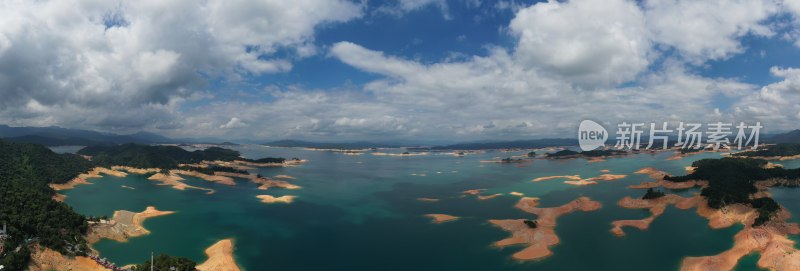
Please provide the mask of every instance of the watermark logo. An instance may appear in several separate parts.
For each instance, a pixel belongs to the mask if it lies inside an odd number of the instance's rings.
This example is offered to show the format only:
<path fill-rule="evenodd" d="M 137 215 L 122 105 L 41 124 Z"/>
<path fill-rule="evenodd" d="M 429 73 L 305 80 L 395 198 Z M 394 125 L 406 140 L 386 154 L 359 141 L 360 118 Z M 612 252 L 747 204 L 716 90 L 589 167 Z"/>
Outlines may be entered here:
<path fill-rule="evenodd" d="M 579 124 L 578 136 L 578 140 L 580 148 L 584 151 L 591 151 L 604 146 L 609 136 L 607 131 L 604 127 L 597 123 L 591 120 L 584 120 Z"/>
<path fill-rule="evenodd" d="M 657 148 L 668 149 L 673 147 L 684 149 L 710 149 L 717 150 L 723 148 L 741 150 L 749 148 L 753 150 L 757 149 L 759 145 L 759 133 L 763 127 L 759 121 L 754 124 L 748 124 L 744 122 L 734 123 L 717 122 L 704 124 L 679 122 L 675 125 L 667 122 L 646 124 L 622 122 L 618 124 L 614 137 L 616 144 L 612 147 L 621 150 L 635 150 Z M 590 120 L 583 120 L 580 124 L 578 134 L 579 147 L 584 151 L 590 151 L 604 146 L 609 137 L 609 133 L 599 124 Z"/>

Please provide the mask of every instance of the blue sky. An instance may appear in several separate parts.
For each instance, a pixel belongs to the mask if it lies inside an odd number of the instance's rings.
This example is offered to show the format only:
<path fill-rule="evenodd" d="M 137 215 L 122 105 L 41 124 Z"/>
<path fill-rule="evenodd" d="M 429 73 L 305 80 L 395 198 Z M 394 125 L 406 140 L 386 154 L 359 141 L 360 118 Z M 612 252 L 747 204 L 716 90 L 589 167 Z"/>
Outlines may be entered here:
<path fill-rule="evenodd" d="M 786 0 L 648 0 L 490 1 L 402 0 L 380 1 L 320 0 L 276 1 L 104 1 L 70 0 L 33 2 L 7 1 L 0 4 L 0 90 L 5 98 L 0 104 L 0 122 L 18 126 L 60 126 L 122 133 L 148 131 L 176 137 L 218 137 L 234 139 L 381 140 L 458 141 L 572 136 L 582 119 L 593 119 L 608 126 L 626 122 L 763 122 L 766 131 L 777 132 L 799 128 L 800 67 L 800 3 Z"/>

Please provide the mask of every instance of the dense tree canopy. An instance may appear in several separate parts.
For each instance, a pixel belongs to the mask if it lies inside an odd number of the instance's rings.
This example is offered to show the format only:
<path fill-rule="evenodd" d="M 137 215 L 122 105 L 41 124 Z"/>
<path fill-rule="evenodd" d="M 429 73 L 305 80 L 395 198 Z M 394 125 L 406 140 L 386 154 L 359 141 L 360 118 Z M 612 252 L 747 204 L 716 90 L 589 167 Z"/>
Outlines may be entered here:
<path fill-rule="evenodd" d="M 762 157 L 785 156 L 789 156 L 800 155 L 800 144 L 793 144 L 786 143 L 782 144 L 778 144 L 770 146 L 765 147 L 759 150 L 753 151 L 740 152 L 732 155 L 736 156 L 747 157 Z"/>
<path fill-rule="evenodd" d="M 28 143 L 14 143 L 0 140 L 0 223 L 6 222 L 9 236 L 3 242 L 3 252 L 0 256 L 0 263 L 10 270 L 22 270 L 26 268 L 29 257 L 29 250 L 25 245 L 35 242 L 67 255 L 83 255 L 86 251 L 86 242 L 83 236 L 88 227 L 84 216 L 75 213 L 68 205 L 52 200 L 54 192 L 47 184 L 51 182 L 63 183 L 92 168 L 92 163 L 79 156 L 68 154 L 57 154 L 42 146 Z"/>
<path fill-rule="evenodd" d="M 169 271 L 171 267 L 177 268 L 174 270 L 194 270 L 196 263 L 189 259 L 181 257 L 172 256 L 165 254 L 160 254 L 153 259 L 153 270 L 162 270 Z M 150 270 L 151 265 L 151 261 L 149 259 L 141 264 L 136 265 L 133 270 L 138 271 L 146 271 Z"/>
<path fill-rule="evenodd" d="M 665 176 L 665 180 L 680 182 L 691 180 L 705 180 L 709 182 L 708 186 L 701 191 L 701 195 L 707 198 L 709 206 L 713 208 L 721 208 L 728 204 L 738 203 L 751 204 L 754 208 L 758 208 L 760 216 L 756 221 L 758 225 L 770 219 L 768 218 L 780 208 L 771 198 L 751 199 L 751 195 L 757 191 L 755 182 L 772 179 L 782 179 L 791 180 L 794 184 L 800 177 L 800 169 L 786 169 L 781 167 L 771 168 L 765 168 L 767 161 L 761 159 L 743 158 L 723 158 L 721 159 L 705 159 L 694 162 L 692 166 L 697 168 L 693 173 L 682 176 Z"/>
<path fill-rule="evenodd" d="M 177 168 L 179 164 L 190 163 L 196 163 L 205 160 L 214 160 L 229 161 L 241 159 L 238 151 L 216 147 L 211 147 L 204 150 L 188 151 L 177 146 L 151 145 L 129 144 L 110 146 L 93 146 L 87 147 L 78 151 L 79 154 L 88 155 L 92 156 L 92 160 L 103 166 L 121 165 L 142 168 L 161 168 L 168 169 Z"/>
<path fill-rule="evenodd" d="M 653 188 L 648 188 L 648 189 L 642 199 L 654 199 L 659 198 L 665 196 L 665 193 L 661 191 L 654 190 Z"/>

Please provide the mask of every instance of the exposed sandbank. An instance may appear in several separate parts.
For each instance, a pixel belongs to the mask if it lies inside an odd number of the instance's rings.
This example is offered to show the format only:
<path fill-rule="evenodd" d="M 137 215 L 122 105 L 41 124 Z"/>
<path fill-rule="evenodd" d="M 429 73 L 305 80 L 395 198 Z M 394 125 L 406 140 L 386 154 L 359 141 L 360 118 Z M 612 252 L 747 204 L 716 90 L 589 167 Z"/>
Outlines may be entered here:
<path fill-rule="evenodd" d="M 559 240 L 554 230 L 557 218 L 560 216 L 579 210 L 586 212 L 596 210 L 601 208 L 601 204 L 586 197 L 579 198 L 561 206 L 549 208 L 540 208 L 536 207 L 539 203 L 538 198 L 526 198 L 521 198 L 515 207 L 527 212 L 537 215 L 536 224 L 536 228 L 532 228 L 526 224 L 524 219 L 489 220 L 489 222 L 507 231 L 511 232 L 511 237 L 495 242 L 494 245 L 501 247 L 519 244 L 526 244 L 526 248 L 512 255 L 513 259 L 524 260 L 534 260 L 543 258 L 553 254 L 548 247 L 558 244 Z"/>
<path fill-rule="evenodd" d="M 627 177 L 627 175 L 621 174 L 607 174 L 607 173 L 598 176 L 584 179 L 579 175 L 567 175 L 551 176 L 539 177 L 532 180 L 532 182 L 539 182 L 548 180 L 559 179 L 568 179 L 564 183 L 572 185 L 582 186 L 596 184 L 600 181 L 611 181 L 621 179 Z"/>
<path fill-rule="evenodd" d="M 436 198 L 426 198 L 422 197 L 424 198 L 417 198 L 418 201 L 427 202 L 437 202 L 440 200 Z"/>
<path fill-rule="evenodd" d="M 185 170 L 170 170 L 170 174 L 176 175 L 174 174 L 196 177 L 208 181 L 226 185 L 230 185 L 232 186 L 236 184 L 233 178 L 227 176 L 217 175 L 210 175 L 195 171 Z"/>
<path fill-rule="evenodd" d="M 177 175 L 171 174 L 157 173 L 147 178 L 149 180 L 161 182 L 160 186 L 161 185 L 168 185 L 178 190 L 195 189 L 207 191 L 207 194 L 213 194 L 216 190 L 211 189 L 193 186 L 182 182 L 183 178 Z"/>
<path fill-rule="evenodd" d="M 256 184 L 261 185 L 257 188 L 260 190 L 267 190 L 272 187 L 275 187 L 287 189 L 299 189 L 303 187 L 296 185 L 283 180 L 275 180 L 263 177 L 259 177 L 258 174 L 252 173 L 247 174 L 227 172 L 215 172 L 215 175 L 231 177 L 247 179 Z"/>
<path fill-rule="evenodd" d="M 111 220 L 107 221 L 91 222 L 89 230 L 87 233 L 87 240 L 90 244 L 98 241 L 102 238 L 110 239 L 121 242 L 125 242 L 130 238 L 149 234 L 150 232 L 142 226 L 143 222 L 149 218 L 173 214 L 175 211 L 161 211 L 152 206 L 148 206 L 144 211 L 137 213 L 125 210 L 115 211 Z"/>
<path fill-rule="evenodd" d="M 425 214 L 424 216 L 432 219 L 432 222 L 439 224 L 446 222 L 453 221 L 459 219 L 459 217 L 445 214 Z"/>
<path fill-rule="evenodd" d="M 296 179 L 295 177 L 287 175 L 277 175 L 272 178 L 281 179 Z"/>
<path fill-rule="evenodd" d="M 239 271 L 241 270 L 235 261 L 233 254 L 233 239 L 225 239 L 220 241 L 205 250 L 205 254 L 209 257 L 206 261 L 196 266 L 196 269 L 203 271 Z"/>
<path fill-rule="evenodd" d="M 462 197 L 468 195 L 476 196 L 477 199 L 482 200 L 486 200 L 498 197 L 504 195 L 500 193 L 499 193 L 488 195 L 481 195 L 481 192 L 487 190 L 485 189 L 472 189 L 470 190 L 462 191 Z"/>
<path fill-rule="evenodd" d="M 267 204 L 276 203 L 292 203 L 296 196 L 290 195 L 286 195 L 278 197 L 276 197 L 269 195 L 257 195 L 256 197 L 261 200 L 262 203 L 269 203 Z"/>

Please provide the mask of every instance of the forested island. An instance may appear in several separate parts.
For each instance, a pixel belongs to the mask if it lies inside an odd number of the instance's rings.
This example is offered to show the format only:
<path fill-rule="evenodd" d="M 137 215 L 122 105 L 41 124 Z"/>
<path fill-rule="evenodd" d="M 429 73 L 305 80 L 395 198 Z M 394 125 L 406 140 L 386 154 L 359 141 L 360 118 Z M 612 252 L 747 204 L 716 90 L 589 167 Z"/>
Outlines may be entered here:
<path fill-rule="evenodd" d="M 86 238 L 89 218 L 77 213 L 66 204 L 53 200 L 55 192 L 48 184 L 63 184 L 98 166 L 127 166 L 141 168 L 182 169 L 180 165 L 213 160 L 228 161 L 240 160 L 255 163 L 283 163 L 286 159 L 280 158 L 244 159 L 238 151 L 216 147 L 195 151 L 188 151 L 176 146 L 156 146 L 133 144 L 110 146 L 87 147 L 79 151 L 80 155 L 70 154 L 58 154 L 39 144 L 10 142 L 0 139 L 0 224 L 5 223 L 8 231 L 0 237 L 0 264 L 7 270 L 24 270 L 28 267 L 32 251 L 38 247 L 45 247 L 67 256 L 85 256 L 90 252 Z M 211 165 L 204 168 L 191 167 L 191 170 L 211 173 L 219 171 L 243 174 L 247 172 L 236 168 Z M 188 267 L 196 264 L 187 259 L 161 255 L 156 259 L 159 265 L 166 262 Z M 150 266 L 148 262 L 139 266 Z M 81 156 L 91 156 L 91 160 Z"/>
<path fill-rule="evenodd" d="M 768 161 L 761 159 L 728 157 L 719 159 L 705 159 L 696 161 L 691 165 L 696 168 L 691 174 L 680 176 L 665 176 L 664 180 L 675 182 L 684 182 L 692 180 L 700 180 L 707 181 L 708 185 L 701 190 L 701 195 L 707 198 L 709 208 L 719 209 L 731 204 L 739 203 L 749 205 L 758 210 L 759 215 L 753 226 L 761 225 L 780 209 L 779 205 L 770 197 L 755 197 L 754 194 L 764 187 L 774 185 L 796 186 L 800 177 L 800 169 L 787 169 L 780 167 L 768 167 Z"/>
<path fill-rule="evenodd" d="M 570 150 L 562 150 L 554 153 L 550 153 L 546 154 L 546 158 L 558 159 L 562 159 L 582 157 L 589 158 L 598 158 L 605 157 L 626 155 L 628 152 L 621 150 L 614 150 L 611 149 L 607 150 L 603 150 L 581 151 L 581 152 Z"/>
<path fill-rule="evenodd" d="M 789 157 L 796 156 L 800 155 L 800 144 L 782 143 L 774 145 L 769 145 L 759 150 L 741 152 L 733 154 L 733 156 L 746 157 L 762 157 L 766 158 L 773 157 Z"/>
<path fill-rule="evenodd" d="M 242 161 L 254 163 L 283 163 L 287 159 L 269 157 L 257 159 L 251 159 L 243 158 L 239 152 L 234 150 L 217 147 L 212 147 L 202 150 L 188 151 L 178 146 L 164 145 L 145 145 L 131 143 L 127 144 L 119 145 L 92 146 L 81 149 L 77 153 L 81 155 L 91 156 L 91 160 L 100 166 L 128 166 L 138 168 L 178 169 L 181 164 L 191 164 L 206 161 Z M 221 168 L 217 171 L 222 171 L 237 172 Z"/>

